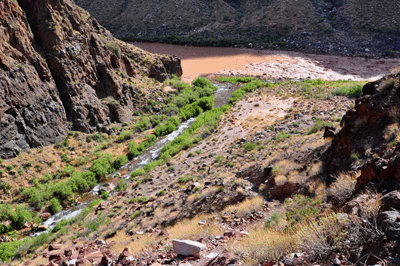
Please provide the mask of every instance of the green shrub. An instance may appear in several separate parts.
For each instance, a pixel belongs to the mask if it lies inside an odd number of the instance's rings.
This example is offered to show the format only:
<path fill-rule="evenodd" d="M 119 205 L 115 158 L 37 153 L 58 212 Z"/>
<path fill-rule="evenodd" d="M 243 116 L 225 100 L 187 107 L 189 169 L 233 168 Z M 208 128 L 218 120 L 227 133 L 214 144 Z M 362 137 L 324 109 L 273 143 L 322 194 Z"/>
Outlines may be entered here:
<path fill-rule="evenodd" d="M 350 97 L 357 98 L 361 96 L 362 94 L 362 90 L 363 86 L 361 85 L 352 85 L 354 86 L 347 87 L 343 87 L 335 89 L 332 93 L 335 95 L 345 96 Z"/>
<path fill-rule="evenodd" d="M 71 222 L 65 219 L 62 219 L 61 221 L 57 223 L 53 229 L 50 231 L 53 233 L 57 232 L 66 226 Z"/>
<path fill-rule="evenodd" d="M 121 155 L 117 157 L 114 162 L 114 166 L 117 170 L 118 169 L 125 165 L 129 161 L 127 155 Z"/>
<path fill-rule="evenodd" d="M 190 119 L 188 118 L 194 117 L 202 113 L 203 111 L 203 110 L 197 103 L 193 103 L 189 105 L 187 105 L 179 109 L 178 113 L 180 118 L 184 121 Z M 167 132 L 164 128 L 163 130 Z M 170 133 L 173 131 L 169 132 Z M 156 134 L 157 136 L 157 133 Z"/>
<path fill-rule="evenodd" d="M 18 241 L 6 242 L 0 243 L 0 261 L 6 262 L 16 256 L 17 252 L 18 249 L 23 245 L 23 241 Z"/>
<path fill-rule="evenodd" d="M 118 142 L 122 142 L 126 140 L 131 138 L 133 134 L 133 131 L 131 130 L 125 130 L 123 131 L 119 134 L 119 135 L 117 139 Z"/>
<path fill-rule="evenodd" d="M 87 233 L 94 232 L 96 232 L 100 227 L 102 225 L 108 222 L 109 220 L 105 217 L 103 215 L 99 215 L 98 217 L 94 219 L 87 222 L 86 224 L 88 231 Z"/>
<path fill-rule="evenodd" d="M 145 131 L 146 130 L 151 128 L 152 127 L 152 123 L 151 123 L 149 118 L 148 117 L 144 117 L 137 123 L 136 123 L 134 127 L 136 131 L 141 132 Z"/>
<path fill-rule="evenodd" d="M 332 124 L 331 122 L 318 119 L 317 118 L 312 127 L 312 128 L 307 131 L 308 136 L 309 135 L 317 132 L 321 130 L 327 126 L 332 126 Z"/>
<path fill-rule="evenodd" d="M 128 185 L 126 180 L 125 179 L 122 179 L 118 180 L 115 190 L 118 191 L 122 191 L 126 189 L 127 185 Z"/>
<path fill-rule="evenodd" d="M 281 131 L 281 132 L 278 133 L 274 138 L 275 141 L 277 142 L 281 142 L 285 140 L 290 138 L 292 136 L 289 133 Z"/>
<path fill-rule="evenodd" d="M 221 82 L 228 82 L 233 84 L 244 83 L 248 83 L 254 80 L 254 78 L 252 77 L 220 77 L 216 79 L 218 80 L 216 81 Z"/>
<path fill-rule="evenodd" d="M 115 170 L 112 163 L 111 163 L 113 159 L 112 155 L 108 153 L 101 155 L 99 158 L 94 161 L 90 169 L 96 176 L 98 179 L 104 177 L 108 174 L 112 173 Z"/>
<path fill-rule="evenodd" d="M 98 142 L 100 143 L 105 141 L 105 140 L 104 136 L 100 133 L 96 133 L 96 134 L 89 135 L 86 137 L 86 141 L 89 142 L 93 141 Z"/>
<path fill-rule="evenodd" d="M 128 151 L 129 149 L 128 158 L 130 160 L 137 156 L 138 156 L 154 143 L 155 143 L 157 139 L 156 138 L 154 135 L 146 135 L 146 141 L 141 142 L 143 143 L 138 144 L 132 141 L 131 140 L 128 144 Z"/>
<path fill-rule="evenodd" d="M 69 162 L 69 159 L 67 154 L 62 154 L 61 157 L 62 162 Z"/>
<path fill-rule="evenodd" d="M 50 202 L 50 204 L 49 208 L 51 213 L 54 214 L 60 212 L 62 209 L 62 207 L 58 199 L 57 198 L 53 198 Z"/>
<path fill-rule="evenodd" d="M 107 191 L 102 191 L 101 196 L 102 199 L 105 200 L 109 197 L 109 192 Z"/>
<path fill-rule="evenodd" d="M 25 223 L 28 222 L 32 221 L 32 214 L 25 206 L 19 205 L 17 207 L 16 205 L 14 212 L 11 212 L 9 217 L 12 222 L 14 228 L 18 228 L 16 229 L 22 228 Z"/>
<path fill-rule="evenodd" d="M 218 89 L 213 85 L 211 81 L 204 77 L 197 77 L 192 83 L 192 85 L 197 87 L 204 88 L 212 88 L 214 90 Z"/>
<path fill-rule="evenodd" d="M 132 219 L 133 219 L 140 215 L 141 214 L 140 210 L 136 210 L 130 217 Z"/>
<path fill-rule="evenodd" d="M 256 143 L 252 142 L 246 142 L 244 148 L 246 152 L 251 151 L 255 149 L 256 149 L 257 145 Z"/>
<path fill-rule="evenodd" d="M 164 136 L 171 133 L 176 130 L 176 129 L 180 124 L 180 120 L 178 117 L 174 116 L 171 117 L 170 116 L 166 122 L 166 123 L 160 125 L 156 127 L 155 126 L 154 132 L 156 136 Z"/>
<path fill-rule="evenodd" d="M 182 176 L 178 178 L 177 182 L 180 183 L 186 183 L 192 180 L 193 178 L 193 176 L 187 175 L 186 176 Z"/>
<path fill-rule="evenodd" d="M 173 75 L 172 79 L 171 79 L 167 81 L 166 80 L 166 84 L 171 86 L 179 91 L 185 90 L 186 89 L 190 87 L 190 85 L 182 81 L 181 81 L 179 77 Z"/>
<path fill-rule="evenodd" d="M 138 168 L 140 169 L 137 169 L 131 172 L 130 177 L 133 178 L 138 176 L 142 176 L 146 174 L 146 171 L 142 168 Z"/>

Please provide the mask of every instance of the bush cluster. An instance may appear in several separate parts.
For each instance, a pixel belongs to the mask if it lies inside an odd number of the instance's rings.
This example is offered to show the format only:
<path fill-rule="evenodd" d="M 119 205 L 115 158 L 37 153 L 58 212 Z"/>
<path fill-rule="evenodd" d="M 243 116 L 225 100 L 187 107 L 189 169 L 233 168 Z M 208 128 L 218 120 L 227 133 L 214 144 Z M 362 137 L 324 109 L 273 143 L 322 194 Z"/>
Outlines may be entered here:
<path fill-rule="evenodd" d="M 129 152 L 128 155 L 128 159 L 130 160 L 137 156 L 138 156 L 143 152 L 149 147 L 156 142 L 156 137 L 153 135 L 146 135 L 146 141 L 144 141 L 139 144 L 133 141 L 130 141 L 128 145 Z"/>

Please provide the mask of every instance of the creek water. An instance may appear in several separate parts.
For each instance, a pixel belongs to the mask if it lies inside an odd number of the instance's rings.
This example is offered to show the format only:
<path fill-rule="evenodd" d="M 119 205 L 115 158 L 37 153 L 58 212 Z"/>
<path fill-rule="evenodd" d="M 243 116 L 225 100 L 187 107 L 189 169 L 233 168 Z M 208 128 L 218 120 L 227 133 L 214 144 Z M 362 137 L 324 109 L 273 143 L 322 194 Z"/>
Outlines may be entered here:
<path fill-rule="evenodd" d="M 161 154 L 161 151 L 164 146 L 169 143 L 182 134 L 185 130 L 189 128 L 196 119 L 197 118 L 193 117 L 184 122 L 173 132 L 159 140 L 140 155 L 132 160 L 116 171 L 108 176 L 107 180 L 113 180 L 121 178 L 128 180 L 132 171 L 144 166 L 153 161 L 158 159 Z M 89 193 L 80 199 L 85 199 L 75 206 L 55 214 L 41 224 L 47 226 L 47 231 L 36 232 L 30 236 L 37 236 L 54 228 L 56 224 L 64 219 L 70 219 L 74 218 L 80 214 L 84 208 L 88 207 L 88 201 L 97 198 L 102 190 L 102 189 L 107 183 L 97 184 Z M 214 94 L 214 107 L 220 107 L 228 102 L 227 101 L 231 96 L 234 90 L 237 89 L 236 86 L 226 83 L 214 84 L 217 88 Z"/>

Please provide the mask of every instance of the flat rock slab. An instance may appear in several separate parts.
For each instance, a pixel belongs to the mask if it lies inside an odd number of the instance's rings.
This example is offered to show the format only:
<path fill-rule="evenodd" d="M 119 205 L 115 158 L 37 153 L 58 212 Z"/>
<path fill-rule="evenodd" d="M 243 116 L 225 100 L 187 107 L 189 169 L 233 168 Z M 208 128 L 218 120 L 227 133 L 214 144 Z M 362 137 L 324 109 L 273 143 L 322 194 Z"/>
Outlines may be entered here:
<path fill-rule="evenodd" d="M 181 240 L 173 239 L 172 241 L 173 247 L 173 251 L 179 255 L 189 256 L 200 257 L 200 251 L 208 249 L 206 247 L 206 246 L 199 242 L 188 240 Z"/>

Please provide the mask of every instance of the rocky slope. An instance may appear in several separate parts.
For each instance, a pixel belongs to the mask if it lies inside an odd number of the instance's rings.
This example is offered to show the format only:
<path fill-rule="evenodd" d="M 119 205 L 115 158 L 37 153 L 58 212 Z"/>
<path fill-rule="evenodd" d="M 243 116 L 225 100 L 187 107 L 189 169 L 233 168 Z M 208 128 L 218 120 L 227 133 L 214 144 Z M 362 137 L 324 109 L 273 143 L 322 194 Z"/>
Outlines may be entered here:
<path fill-rule="evenodd" d="M 313 83 L 313 90 L 307 94 L 304 89 L 308 83 L 290 83 L 263 88 L 241 100 L 226 114 L 212 135 L 197 145 L 181 152 L 165 165 L 153 169 L 141 179 L 133 178 L 134 183 L 119 191 L 91 210 L 86 219 L 86 227 L 92 222 L 101 220 L 105 224 L 93 232 L 81 225 L 72 225 L 74 236 L 67 233 L 61 238 L 54 241 L 48 250 L 42 249 L 31 262 L 57 263 L 75 260 L 105 263 L 113 262 L 118 265 L 229 265 L 336 265 L 399 265 L 399 245 L 400 189 L 398 184 L 400 127 L 398 110 L 400 75 L 393 74 L 375 82 L 367 83 L 363 88 L 363 96 L 355 100 L 355 107 L 349 109 L 352 100 L 344 96 L 332 97 L 330 89 Z M 194 256 L 180 256 L 180 250 L 170 243 L 175 238 L 182 239 L 187 238 L 201 242 L 205 250 Z M 323 135 L 321 120 L 338 127 L 336 115 L 342 116 L 346 108 L 339 132 L 328 126 Z M 296 224 L 302 229 L 296 232 Z M 286 199 L 281 202 L 272 199 Z M 300 240 L 292 240 L 293 235 Z"/>
<path fill-rule="evenodd" d="M 141 110 L 151 100 L 160 100 L 160 91 L 156 89 L 158 83 L 151 80 L 162 81 L 172 74 L 181 75 L 180 59 L 172 56 L 153 55 L 117 40 L 84 11 L 68 0 L 47 1 L 32 1 L 24 0 L 16 1 L 6 0 L 0 2 L 0 82 L 1 86 L 0 97 L 0 157 L 15 156 L 19 151 L 53 143 L 65 137 L 68 130 L 76 130 L 88 132 L 105 131 L 110 123 L 127 121 L 131 118 L 132 112 Z"/>
<path fill-rule="evenodd" d="M 248 1 L 239 0 L 187 1 L 170 0 L 166 1 L 155 1 L 146 2 L 135 0 L 120 0 L 111 2 L 104 0 L 76 0 L 77 4 L 86 9 L 104 25 L 120 38 L 130 40 L 163 41 L 167 42 L 225 46 L 249 46 L 277 48 L 278 47 L 344 54 L 386 54 L 390 55 L 400 50 L 397 25 L 399 25 L 399 3 L 390 0 L 380 1 L 371 0 L 365 1 L 355 0 L 327 1 L 329 0 L 307 1 L 279 0 L 267 1 L 252 0 Z"/>

